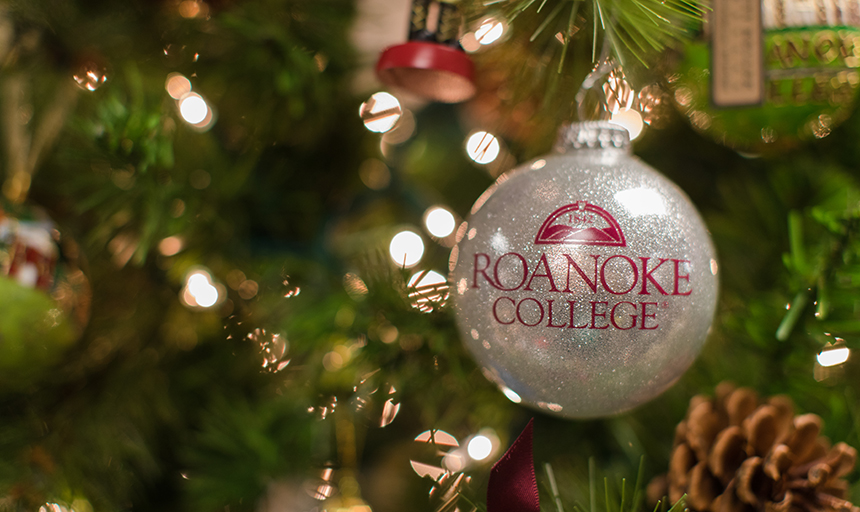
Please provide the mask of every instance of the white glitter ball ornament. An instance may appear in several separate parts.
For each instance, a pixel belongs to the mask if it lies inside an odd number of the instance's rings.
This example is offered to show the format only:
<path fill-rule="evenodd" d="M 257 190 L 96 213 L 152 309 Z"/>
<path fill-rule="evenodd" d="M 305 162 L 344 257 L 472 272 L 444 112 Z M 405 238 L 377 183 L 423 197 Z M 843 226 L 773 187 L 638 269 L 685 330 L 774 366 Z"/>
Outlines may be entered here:
<path fill-rule="evenodd" d="M 709 234 L 691 202 L 676 185 L 631 155 L 627 130 L 605 122 L 576 123 L 561 130 L 555 153 L 523 165 L 503 176 L 476 201 L 467 224 L 457 233 L 460 239 L 451 256 L 451 281 L 458 326 L 464 341 L 488 377 L 496 382 L 509 398 L 568 418 L 603 417 L 628 410 L 658 395 L 683 374 L 701 350 L 713 319 L 717 296 L 717 264 Z"/>

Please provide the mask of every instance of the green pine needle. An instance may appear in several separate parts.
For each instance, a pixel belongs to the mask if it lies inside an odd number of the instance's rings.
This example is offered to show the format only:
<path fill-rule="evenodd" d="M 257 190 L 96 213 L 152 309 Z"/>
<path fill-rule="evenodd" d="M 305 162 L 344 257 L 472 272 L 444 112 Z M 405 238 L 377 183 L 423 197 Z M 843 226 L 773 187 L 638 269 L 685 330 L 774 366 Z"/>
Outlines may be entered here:
<path fill-rule="evenodd" d="M 597 60 L 597 40 L 602 37 L 609 41 L 612 54 L 621 60 L 623 54 L 628 53 L 647 66 L 648 57 L 661 51 L 674 42 L 688 39 L 691 34 L 690 29 L 700 22 L 708 9 L 707 0 L 668 0 L 664 2 L 657 0 L 591 0 L 593 28 L 592 41 L 592 61 Z M 537 9 L 538 14 L 553 1 L 556 5 L 540 22 L 530 38 L 532 42 L 551 25 L 565 4 L 572 3 L 566 34 L 571 37 L 573 33 L 573 27 L 581 0 L 542 0 Z M 521 0 L 515 3 L 508 17 L 510 22 L 533 5 L 536 0 Z M 558 70 L 562 69 L 564 60 L 567 56 L 569 43 L 565 41 Z"/>
<path fill-rule="evenodd" d="M 593 457 L 589 459 L 588 463 L 589 473 L 589 492 L 590 508 L 590 512 L 596 512 L 596 481 L 595 483 L 596 464 Z"/>
<path fill-rule="evenodd" d="M 603 478 L 604 489 L 603 496 L 605 510 L 599 512 L 642 512 L 642 504 L 644 476 L 644 456 L 641 456 L 635 485 L 632 489 L 632 496 L 627 488 L 627 478 L 622 478 L 620 484 L 620 493 L 610 485 L 608 476 Z M 597 477 L 595 458 L 588 458 L 588 480 L 587 485 L 588 507 L 584 507 L 581 503 L 574 502 L 568 507 L 575 512 L 597 512 Z M 564 508 L 558 489 L 573 485 L 581 490 L 583 498 L 586 490 L 583 486 L 584 482 L 572 482 L 556 481 L 556 476 L 550 463 L 544 464 L 548 486 L 544 488 L 552 495 L 557 512 L 564 512 Z M 665 511 L 666 505 L 664 500 L 658 502 L 655 512 L 680 512 L 684 507 L 683 498 L 673 505 L 669 511 Z"/>
<path fill-rule="evenodd" d="M 558 3 L 554 9 L 550 13 L 543 21 L 534 32 L 530 38 L 530 42 L 533 42 L 547 27 L 560 12 L 563 6 L 563 3 Z"/>

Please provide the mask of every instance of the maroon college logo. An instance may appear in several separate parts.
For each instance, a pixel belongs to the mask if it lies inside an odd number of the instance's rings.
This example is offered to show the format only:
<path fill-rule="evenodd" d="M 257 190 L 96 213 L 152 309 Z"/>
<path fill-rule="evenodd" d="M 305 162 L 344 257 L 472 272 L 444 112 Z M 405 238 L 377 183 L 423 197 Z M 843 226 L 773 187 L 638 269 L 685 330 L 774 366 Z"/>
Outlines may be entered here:
<path fill-rule="evenodd" d="M 583 201 L 578 202 L 561 207 L 548 216 L 538 231 L 534 244 L 571 244 L 597 246 L 626 246 L 626 242 L 619 224 L 610 214 L 601 208 Z"/>

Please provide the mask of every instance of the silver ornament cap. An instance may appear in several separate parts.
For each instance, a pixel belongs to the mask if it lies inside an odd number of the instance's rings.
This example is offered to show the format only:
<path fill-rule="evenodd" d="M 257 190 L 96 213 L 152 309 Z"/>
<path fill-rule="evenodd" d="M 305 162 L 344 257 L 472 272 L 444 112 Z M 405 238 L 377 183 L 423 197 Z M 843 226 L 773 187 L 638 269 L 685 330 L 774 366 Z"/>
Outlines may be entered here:
<path fill-rule="evenodd" d="M 510 399 L 568 418 L 592 418 L 624 412 L 653 398 L 675 383 L 701 351 L 713 319 L 718 293 L 718 266 L 708 231 L 690 200 L 675 184 L 633 156 L 626 129 L 603 121 L 572 124 L 561 129 L 554 154 L 527 163 L 502 176 L 478 199 L 451 255 L 449 278 L 458 326 L 463 340 L 488 378 L 496 382 Z"/>

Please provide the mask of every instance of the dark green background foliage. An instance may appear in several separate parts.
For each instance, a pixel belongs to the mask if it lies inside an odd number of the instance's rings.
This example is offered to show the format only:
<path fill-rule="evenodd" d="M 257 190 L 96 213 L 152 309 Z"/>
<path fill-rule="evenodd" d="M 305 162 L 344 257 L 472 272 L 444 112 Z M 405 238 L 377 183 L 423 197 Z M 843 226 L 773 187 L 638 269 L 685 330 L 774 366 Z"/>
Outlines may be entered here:
<path fill-rule="evenodd" d="M 93 290 L 92 314 L 84 336 L 46 368 L 32 370 L 23 384 L 0 389 L 0 509 L 34 511 L 47 502 L 77 503 L 77 510 L 188 511 L 255 510 L 260 499 L 279 485 L 297 490 L 329 464 L 358 480 L 361 495 L 377 512 L 437 509 L 426 496 L 432 482 L 413 474 L 408 460 L 422 456 L 412 439 L 429 428 L 443 429 L 462 439 L 486 426 L 498 431 L 503 447 L 536 415 L 535 460 L 552 463 L 566 503 L 587 503 L 587 460 L 593 456 L 602 475 L 635 477 L 640 455 L 646 455 L 645 477 L 665 471 L 675 424 L 682 419 L 690 397 L 729 379 L 762 393 L 792 395 L 801 411 L 821 414 L 830 439 L 860 446 L 857 357 L 818 381 L 813 378 L 814 355 L 837 335 L 853 350 L 860 350 L 860 119 L 855 115 L 823 140 L 799 145 L 788 154 L 745 157 L 696 135 L 676 113 L 662 130 L 650 129 L 634 146 L 638 155 L 680 185 L 702 212 L 719 252 L 721 282 L 720 309 L 704 353 L 682 380 L 660 398 L 628 414 L 604 420 L 561 421 L 512 404 L 486 380 L 460 345 L 450 310 L 421 314 L 403 298 L 409 273 L 390 266 L 385 252 L 389 238 L 406 224 L 419 225 L 425 208 L 443 202 L 463 217 L 492 178 L 470 164 L 462 151 L 469 109 L 432 105 L 418 111 L 415 136 L 385 155 L 392 182 L 382 190 L 370 190 L 359 180 L 359 168 L 368 158 L 380 158 L 379 137 L 366 131 L 355 112 L 370 91 L 355 91 L 351 82 L 360 62 L 348 32 L 358 5 L 348 0 L 218 0 L 208 3 L 209 18 L 183 19 L 175 1 L 10 1 L 2 14 L 14 49 L 4 61 L 0 85 L 13 76 L 26 80 L 31 129 L 83 61 L 94 60 L 104 66 L 109 80 L 95 92 L 81 92 L 60 136 L 38 168 L 30 195 L 80 244 Z M 573 94 L 592 64 L 593 3 L 558 1 L 505 3 L 515 35 L 494 51 L 476 56 L 483 77 L 500 71 L 516 100 L 500 108 L 503 116 L 518 105 L 532 105 L 529 134 L 507 142 L 517 161 L 548 151 L 556 125 L 571 120 Z M 200 264 L 223 283 L 237 269 L 260 286 L 250 299 L 227 287 L 229 302 L 211 311 L 190 311 L 178 300 L 186 271 Z M 218 111 L 214 128 L 201 134 L 183 124 L 163 84 L 172 71 L 184 74 Z M 248 338 L 258 328 L 287 339 L 289 365 L 278 373 L 264 372 L 259 345 Z M 471 469 L 472 483 L 463 497 L 481 504 L 490 462 Z M 389 426 L 378 428 L 380 410 L 391 388 L 401 411 Z M 430 243 L 426 268 L 447 269 L 448 248 Z M 161 239 L 180 235 L 184 250 L 169 258 L 158 251 Z M 350 355 L 340 369 L 324 369 L 326 353 L 347 350 Z M 362 276 L 367 294 L 343 285 L 347 272 Z M 470 21 L 488 10 L 479 1 L 465 2 Z M 1 162 L 8 162 L 10 148 L 2 143 Z M 642 60 L 661 58 L 641 48 Z M 397 342 L 383 343 L 395 327 Z M 554 43 L 560 30 L 569 43 Z"/>

